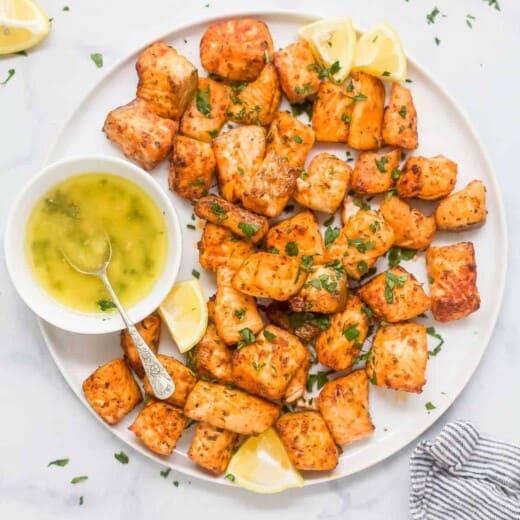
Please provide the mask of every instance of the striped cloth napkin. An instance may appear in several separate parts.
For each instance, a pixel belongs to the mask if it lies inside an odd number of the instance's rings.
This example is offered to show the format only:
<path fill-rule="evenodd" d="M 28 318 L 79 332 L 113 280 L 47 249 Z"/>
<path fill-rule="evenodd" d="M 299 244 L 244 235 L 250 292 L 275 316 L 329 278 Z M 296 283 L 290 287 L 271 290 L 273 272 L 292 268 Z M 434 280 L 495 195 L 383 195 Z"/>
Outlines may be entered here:
<path fill-rule="evenodd" d="M 410 508 L 413 520 L 520 520 L 520 447 L 486 437 L 479 434 L 471 423 L 460 421 L 454 421 L 445 426 L 438 437 L 432 442 L 427 440 L 421 441 L 414 451 L 410 463 L 412 485 L 410 499 Z"/>

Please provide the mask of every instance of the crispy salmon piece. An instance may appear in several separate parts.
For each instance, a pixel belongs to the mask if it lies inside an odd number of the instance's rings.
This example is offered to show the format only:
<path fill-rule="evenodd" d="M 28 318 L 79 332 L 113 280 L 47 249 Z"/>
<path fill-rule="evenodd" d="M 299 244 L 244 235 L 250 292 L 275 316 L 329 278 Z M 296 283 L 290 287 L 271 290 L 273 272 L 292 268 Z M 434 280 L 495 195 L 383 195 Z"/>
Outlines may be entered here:
<path fill-rule="evenodd" d="M 397 149 L 385 153 L 365 152 L 360 154 L 356 162 L 352 176 L 352 184 L 351 188 L 359 195 L 372 195 L 386 192 L 393 187 L 395 181 L 395 177 L 399 175 L 398 166 L 401 152 Z"/>
<path fill-rule="evenodd" d="M 394 82 L 392 86 L 389 103 L 384 114 L 382 135 L 385 144 L 398 147 L 402 149 L 409 150 L 417 148 L 418 144 L 417 117 L 417 113 L 413 101 L 412 95 L 409 89 L 399 84 Z"/>

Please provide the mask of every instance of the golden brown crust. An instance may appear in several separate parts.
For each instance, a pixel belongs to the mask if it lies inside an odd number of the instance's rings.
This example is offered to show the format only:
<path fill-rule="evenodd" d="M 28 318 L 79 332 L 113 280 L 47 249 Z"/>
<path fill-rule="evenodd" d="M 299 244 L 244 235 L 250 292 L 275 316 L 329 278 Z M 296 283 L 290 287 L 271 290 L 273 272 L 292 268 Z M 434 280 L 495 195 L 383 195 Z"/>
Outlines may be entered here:
<path fill-rule="evenodd" d="M 414 318 L 430 308 L 430 299 L 423 290 L 422 284 L 410 273 L 398 265 L 376 276 L 358 289 L 358 295 L 371 309 L 376 317 L 387 322 L 394 323 Z"/>
<path fill-rule="evenodd" d="M 395 238 L 394 242 L 396 246 L 413 249 L 421 250 L 425 249 L 429 246 L 433 239 L 437 228 L 434 216 L 426 216 L 422 212 L 415 208 L 411 208 L 405 201 L 395 195 L 390 197 L 385 197 L 381 203 L 380 210 L 385 220 L 393 229 Z"/>
<path fill-rule="evenodd" d="M 435 211 L 435 220 L 439 229 L 453 231 L 460 231 L 481 225 L 485 222 L 487 214 L 486 203 L 486 190 L 484 184 L 479 180 L 474 180 L 461 190 L 450 195 L 446 198 L 441 200 Z"/>
<path fill-rule="evenodd" d="M 375 429 L 369 413 L 369 388 L 367 375 L 364 370 L 356 370 L 348 375 L 332 380 L 325 384 L 317 400 L 318 407 L 336 443 L 340 445 L 346 445 L 371 435 Z"/>
<path fill-rule="evenodd" d="M 299 40 L 275 52 L 274 57 L 274 64 L 279 76 L 282 89 L 290 104 L 303 103 L 307 98 L 312 97 L 318 90 L 320 86 L 320 80 L 316 67 L 312 67 L 315 63 L 314 57 L 308 44 L 305 40 Z"/>
<path fill-rule="evenodd" d="M 175 392 L 169 397 L 163 401 L 174 406 L 183 407 L 188 395 L 196 383 L 196 378 L 189 368 L 173 357 L 159 354 L 157 356 L 159 361 L 170 375 L 175 382 Z M 146 375 L 143 381 L 144 391 L 148 394 L 154 396 L 153 390 Z"/>
<path fill-rule="evenodd" d="M 218 335 L 217 330 L 214 324 L 210 322 L 203 337 L 193 349 L 193 358 L 195 366 L 195 370 L 199 378 L 205 377 L 215 379 L 221 382 L 230 382 L 232 379 L 232 359 L 231 352 Z"/>
<path fill-rule="evenodd" d="M 389 104 L 384 113 L 383 128 L 383 140 L 385 144 L 398 147 L 407 150 L 411 150 L 417 148 L 418 144 L 417 119 L 417 113 L 413 101 L 412 95 L 409 89 L 395 82 L 392 85 Z"/>
<path fill-rule="evenodd" d="M 103 130 L 109 140 L 118 145 L 125 156 L 136 162 L 147 171 L 151 170 L 166 158 L 172 147 L 173 139 L 178 127 L 177 122 L 157 116 L 144 100 L 138 98 L 125 105 L 117 108 L 109 112 L 104 123 Z"/>
<path fill-rule="evenodd" d="M 385 153 L 365 152 L 361 153 L 358 158 L 355 165 L 352 176 L 352 190 L 361 195 L 371 195 L 385 192 L 392 188 L 394 184 L 394 172 L 398 169 L 401 151 L 396 149 Z"/>
<path fill-rule="evenodd" d="M 414 323 L 400 323 L 393 325 L 389 325 L 379 328 L 374 339 L 370 355 L 367 361 L 366 370 L 368 377 L 373 384 L 397 390 L 416 393 L 421 393 L 423 387 L 426 382 L 425 374 L 428 357 L 427 336 L 425 327 Z"/>
<path fill-rule="evenodd" d="M 252 81 L 259 75 L 265 64 L 265 57 L 272 58 L 273 54 L 273 42 L 267 25 L 260 21 L 247 18 L 212 23 L 206 30 L 200 42 L 200 57 L 202 65 L 207 71 L 232 80 Z"/>
<path fill-rule="evenodd" d="M 170 455 L 173 451 L 178 440 L 182 435 L 186 420 L 181 410 L 164 402 L 152 402 L 144 407 L 129 428 L 150 450 L 160 455 Z"/>
<path fill-rule="evenodd" d="M 432 304 L 432 314 L 437 321 L 445 322 L 460 319 L 479 309 L 480 305 L 480 295 L 476 284 L 477 270 L 474 248 L 472 242 L 461 242 L 450 246 L 430 247 L 427 251 L 426 260 L 430 286 L 430 293 Z"/>
<path fill-rule="evenodd" d="M 353 97 L 363 95 L 366 99 L 355 101 L 352 109 L 350 125 L 348 136 L 348 145 L 352 148 L 359 150 L 376 150 L 380 148 L 382 144 L 382 131 L 384 107 L 385 95 L 385 90 L 383 84 L 379 79 L 362 72 L 353 72 L 352 76 L 353 92 L 351 92 Z"/>
<path fill-rule="evenodd" d="M 173 151 L 170 162 L 168 184 L 171 191 L 175 191 L 178 195 L 186 199 L 194 201 L 207 194 L 211 186 L 212 179 L 216 164 L 214 154 L 210 144 L 185 136 L 177 135 L 174 140 Z"/>
<path fill-rule="evenodd" d="M 220 384 L 198 381 L 188 398 L 184 410 L 186 416 L 194 420 L 207 422 L 215 427 L 246 435 L 255 435 L 263 432 L 273 425 L 280 414 L 280 407 L 259 397 L 250 395 L 243 391 Z"/>
<path fill-rule="evenodd" d="M 154 354 L 158 353 L 162 319 L 159 314 L 154 312 L 135 325 L 139 333 Z M 126 361 L 132 370 L 142 379 L 145 374 L 141 360 L 134 343 L 127 329 L 123 329 L 120 334 L 120 345 L 124 352 L 124 356 Z"/>
<path fill-rule="evenodd" d="M 348 297 L 346 309 L 342 312 L 333 315 L 330 319 L 330 327 L 326 330 L 322 331 L 316 342 L 316 352 L 318 360 L 321 364 L 338 371 L 350 369 L 354 360 L 359 354 L 368 333 L 369 321 L 367 316 L 363 311 L 363 305 L 360 299 L 356 295 L 352 294 Z"/>
<path fill-rule="evenodd" d="M 193 439 L 188 452 L 188 456 L 197 464 L 206 469 L 215 475 L 219 475 L 225 472 L 234 450 L 238 443 L 239 438 L 238 434 L 214 427 L 207 423 L 202 422 L 197 425 Z"/>
<path fill-rule="evenodd" d="M 155 42 L 141 52 L 136 64 L 136 68 L 139 79 L 137 90 L 137 97 L 143 99 L 148 102 L 155 113 L 162 117 L 178 121 L 181 117 L 187 104 L 194 94 L 198 84 L 198 73 L 196 67 L 183 56 L 179 54 L 176 50 L 162 42 Z"/>
<path fill-rule="evenodd" d="M 310 470 L 325 471 L 334 469 L 337 465 L 340 451 L 333 439 L 322 416 L 318 412 L 312 411 L 285 413 L 276 423 L 276 429 L 287 451 L 288 456 L 296 469 L 301 470 Z"/>
<path fill-rule="evenodd" d="M 121 357 L 97 368 L 83 383 L 82 387 L 85 396 L 90 405 L 99 416 L 106 422 L 111 425 L 118 423 L 121 419 L 137 406 L 142 400 L 141 392 L 130 370 L 125 362 Z"/>
<path fill-rule="evenodd" d="M 194 207 L 194 212 L 198 217 L 225 228 L 234 234 L 254 243 L 262 239 L 268 230 L 268 220 L 263 216 L 251 212 L 215 195 L 208 195 L 199 199 Z"/>
<path fill-rule="evenodd" d="M 311 357 L 310 352 L 306 349 L 306 357 L 303 361 L 290 380 L 282 399 L 286 403 L 294 403 L 303 396 L 306 389 L 306 385 L 308 376 L 308 372 L 311 364 Z"/>
<path fill-rule="evenodd" d="M 306 170 L 301 172 L 296 181 L 296 190 L 294 194 L 294 199 L 300 204 L 314 210 L 331 214 L 335 213 L 340 206 L 343 200 L 349 184 L 352 172 L 351 168 L 348 164 L 332 154 L 326 153 L 320 153 L 313 156 Z"/>
<path fill-rule="evenodd" d="M 417 198 L 429 200 L 434 200 L 442 198 L 450 194 L 455 187 L 457 176 L 457 164 L 442 155 L 438 155 L 434 157 L 429 158 L 418 156 L 408 158 L 403 168 L 400 176 L 396 184 L 398 195 L 404 198 Z"/>

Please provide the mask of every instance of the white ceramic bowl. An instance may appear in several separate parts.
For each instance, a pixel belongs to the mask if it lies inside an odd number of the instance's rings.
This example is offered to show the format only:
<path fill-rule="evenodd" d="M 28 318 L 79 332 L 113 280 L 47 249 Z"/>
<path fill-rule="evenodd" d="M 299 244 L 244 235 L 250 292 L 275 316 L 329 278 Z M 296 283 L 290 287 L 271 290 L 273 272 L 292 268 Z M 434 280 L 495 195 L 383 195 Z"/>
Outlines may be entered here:
<path fill-rule="evenodd" d="M 140 186 L 154 201 L 165 217 L 168 240 L 168 255 L 163 272 L 148 295 L 127 310 L 130 317 L 135 322 L 140 320 L 155 310 L 166 296 L 174 283 L 180 266 L 182 242 L 180 225 L 177 214 L 170 200 L 148 173 L 123 159 L 101 156 L 77 156 L 61 160 L 46 167 L 41 171 L 27 184 L 13 204 L 7 219 L 4 244 L 7 268 L 13 283 L 22 299 L 34 312 L 49 323 L 66 330 L 79 333 L 94 334 L 114 332 L 125 327 L 118 313 L 84 313 L 68 308 L 51 297 L 38 283 L 33 276 L 26 254 L 25 241 L 27 222 L 34 205 L 52 187 L 65 179 L 78 174 L 90 172 L 102 172 L 121 176 Z"/>

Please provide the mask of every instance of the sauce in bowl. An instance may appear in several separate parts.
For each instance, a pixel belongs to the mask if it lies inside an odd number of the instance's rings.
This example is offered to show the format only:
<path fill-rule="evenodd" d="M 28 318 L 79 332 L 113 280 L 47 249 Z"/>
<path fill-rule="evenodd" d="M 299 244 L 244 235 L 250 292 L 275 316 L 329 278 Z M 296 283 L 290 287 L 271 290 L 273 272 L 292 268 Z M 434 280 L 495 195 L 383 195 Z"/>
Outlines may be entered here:
<path fill-rule="evenodd" d="M 102 173 L 85 173 L 66 179 L 49 190 L 35 205 L 29 218 L 26 233 L 26 244 L 27 256 L 35 279 L 50 295 L 62 304 L 79 311 L 92 313 L 113 310 L 113 305 L 101 281 L 95 277 L 79 273 L 68 264 L 62 251 L 75 249 L 95 263 L 102 251 L 91 237 L 108 235 L 112 248 L 112 257 L 108 270 L 108 276 L 123 305 L 129 307 L 147 295 L 162 273 L 168 253 L 168 241 L 164 216 L 150 196 L 136 184 L 120 176 Z"/>

